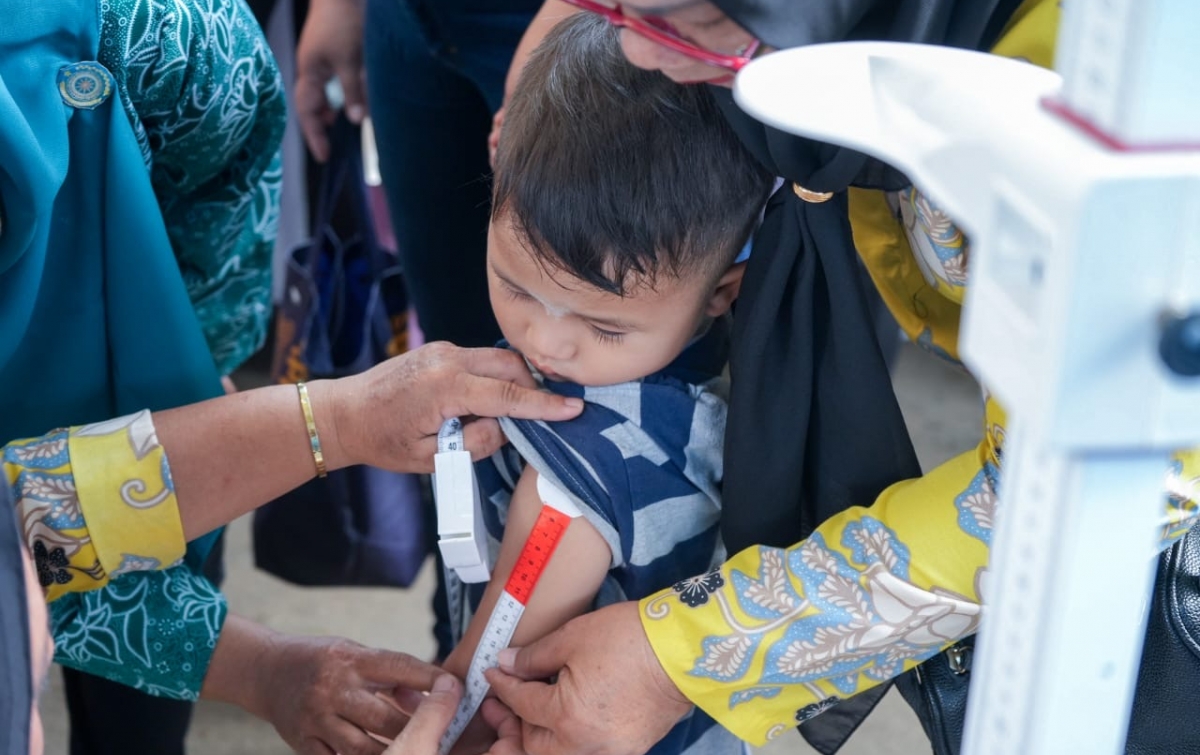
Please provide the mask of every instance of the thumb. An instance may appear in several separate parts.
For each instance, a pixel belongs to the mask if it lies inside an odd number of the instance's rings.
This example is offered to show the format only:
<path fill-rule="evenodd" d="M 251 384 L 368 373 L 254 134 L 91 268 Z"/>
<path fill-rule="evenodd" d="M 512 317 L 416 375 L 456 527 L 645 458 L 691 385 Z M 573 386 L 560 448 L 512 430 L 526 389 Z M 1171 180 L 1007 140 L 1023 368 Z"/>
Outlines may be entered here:
<path fill-rule="evenodd" d="M 448 723 L 456 709 L 462 695 L 462 688 L 457 678 L 450 674 L 444 672 L 435 681 L 428 695 L 418 708 L 415 720 L 422 717 L 421 710 L 431 710 L 424 717 L 435 721 L 442 720 L 444 711 L 448 709 L 449 715 L 444 716 L 444 723 Z"/>
<path fill-rule="evenodd" d="M 525 680 L 545 679 L 556 675 L 565 667 L 570 649 L 569 641 L 563 640 L 563 633 L 561 629 L 523 648 L 507 648 L 499 653 L 498 662 L 500 669 L 506 673 Z"/>
<path fill-rule="evenodd" d="M 402 753 L 423 753 L 436 751 L 441 737 L 455 714 L 462 692 L 461 686 L 456 678 L 448 674 L 443 674 L 437 678 L 429 694 L 417 709 L 407 726 L 385 751 L 385 755 L 398 755 Z"/>

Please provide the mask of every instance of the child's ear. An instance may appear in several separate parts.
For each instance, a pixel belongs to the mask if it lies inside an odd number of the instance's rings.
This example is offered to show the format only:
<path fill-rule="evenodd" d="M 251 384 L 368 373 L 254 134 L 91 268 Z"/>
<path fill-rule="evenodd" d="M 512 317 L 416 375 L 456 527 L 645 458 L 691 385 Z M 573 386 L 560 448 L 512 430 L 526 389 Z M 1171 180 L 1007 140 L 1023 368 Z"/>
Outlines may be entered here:
<path fill-rule="evenodd" d="M 743 261 L 734 264 L 721 275 L 713 292 L 710 296 L 705 309 L 705 315 L 709 317 L 718 317 L 724 315 L 729 310 L 739 294 L 747 263 Z"/>

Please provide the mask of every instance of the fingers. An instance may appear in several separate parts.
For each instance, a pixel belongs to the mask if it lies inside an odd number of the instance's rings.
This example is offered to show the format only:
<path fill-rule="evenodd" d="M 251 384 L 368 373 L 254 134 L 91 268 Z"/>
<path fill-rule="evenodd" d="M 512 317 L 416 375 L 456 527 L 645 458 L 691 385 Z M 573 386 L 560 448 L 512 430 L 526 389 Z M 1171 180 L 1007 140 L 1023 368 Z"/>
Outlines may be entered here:
<path fill-rule="evenodd" d="M 561 628 L 522 648 L 508 648 L 500 652 L 498 658 L 499 666 L 504 672 L 525 680 L 545 679 L 558 675 L 566 665 L 572 646 L 565 630 Z"/>
<path fill-rule="evenodd" d="M 401 687 L 417 690 L 429 690 L 434 682 L 443 672 L 437 667 L 420 660 L 408 654 L 376 649 L 366 649 L 363 653 L 363 660 L 358 665 L 363 676 L 372 681 L 381 683 L 390 688 Z"/>
<path fill-rule="evenodd" d="M 488 755 L 524 755 L 525 751 L 522 742 L 522 731 L 521 722 L 513 712 L 493 698 L 488 698 L 482 704 L 481 713 L 486 723 L 491 727 L 496 730 L 497 740 L 490 749 Z"/>
<path fill-rule="evenodd" d="M 493 668 L 485 671 L 485 675 L 497 697 L 525 722 L 534 726 L 547 726 L 557 720 L 561 713 L 561 707 L 554 686 L 541 682 L 527 682 Z"/>
<path fill-rule="evenodd" d="M 326 744 L 340 755 L 379 755 L 384 752 L 384 745 L 369 736 L 358 726 L 342 718 L 337 718 L 330 722 L 328 732 L 325 737 Z"/>
<path fill-rule="evenodd" d="M 411 716 L 424 700 L 426 696 L 423 692 L 407 688 L 400 687 L 393 690 L 389 693 L 390 697 L 389 703 L 396 705 L 407 716 Z"/>
<path fill-rule="evenodd" d="M 565 747 L 559 742 L 555 731 L 549 728 L 523 723 L 522 728 L 522 740 L 523 752 L 529 755 L 548 755 L 565 751 L 569 751 L 575 748 Z"/>
<path fill-rule="evenodd" d="M 391 739 L 398 735 L 408 720 L 406 715 L 395 706 L 367 692 L 359 690 L 348 702 L 353 708 L 342 712 L 343 717 L 365 730 L 374 734 L 379 734 Z"/>
<path fill-rule="evenodd" d="M 505 437 L 497 421 L 493 419 L 481 418 L 475 418 L 468 421 L 463 427 L 464 442 L 474 462 L 487 458 L 497 451 L 505 442 Z"/>
<path fill-rule="evenodd" d="M 439 741 L 453 717 L 462 694 L 461 686 L 456 678 L 448 674 L 443 674 L 437 678 L 429 695 L 420 706 L 407 726 L 386 751 L 387 755 L 435 753 L 438 748 Z"/>
<path fill-rule="evenodd" d="M 338 755 L 324 743 L 317 739 L 313 738 L 308 738 L 303 741 L 295 745 L 298 755 Z"/>
<path fill-rule="evenodd" d="M 330 150 L 326 129 L 333 120 L 334 114 L 326 98 L 324 82 L 321 77 L 302 73 L 296 82 L 294 90 L 295 112 L 305 140 L 315 159 L 323 163 L 328 159 Z"/>
<path fill-rule="evenodd" d="M 470 374 L 462 377 L 458 383 L 458 396 L 447 397 L 453 402 L 456 398 L 458 403 L 445 408 L 452 412 L 449 416 L 473 415 L 481 417 L 506 417 L 553 421 L 562 421 L 574 418 L 583 410 L 582 399 L 565 397 L 547 392 L 522 387 L 514 383 Z"/>
<path fill-rule="evenodd" d="M 511 710 L 494 698 L 488 698 L 483 701 L 480 711 L 485 721 L 502 738 L 520 732 L 520 720 Z"/>
<path fill-rule="evenodd" d="M 527 388 L 536 388 L 537 384 L 523 358 L 516 352 L 506 349 L 483 348 L 461 350 L 466 359 L 465 371 L 470 374 L 512 382 Z"/>

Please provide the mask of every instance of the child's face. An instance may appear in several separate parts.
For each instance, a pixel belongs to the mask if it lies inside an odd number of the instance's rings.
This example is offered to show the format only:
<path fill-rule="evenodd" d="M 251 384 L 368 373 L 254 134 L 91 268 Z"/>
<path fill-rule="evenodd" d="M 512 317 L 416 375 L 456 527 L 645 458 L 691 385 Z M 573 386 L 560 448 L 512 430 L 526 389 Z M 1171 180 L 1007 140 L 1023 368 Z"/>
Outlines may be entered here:
<path fill-rule="evenodd" d="M 488 276 L 491 304 L 505 338 L 549 379 L 588 385 L 609 385 L 648 376 L 670 364 L 697 334 L 706 319 L 726 313 L 736 295 L 744 265 L 736 265 L 715 281 L 706 272 L 680 279 L 661 276 L 654 288 L 639 285 L 622 296 L 598 290 L 562 271 L 547 271 L 520 241 L 507 219 L 501 218 L 490 225 L 488 248 Z"/>

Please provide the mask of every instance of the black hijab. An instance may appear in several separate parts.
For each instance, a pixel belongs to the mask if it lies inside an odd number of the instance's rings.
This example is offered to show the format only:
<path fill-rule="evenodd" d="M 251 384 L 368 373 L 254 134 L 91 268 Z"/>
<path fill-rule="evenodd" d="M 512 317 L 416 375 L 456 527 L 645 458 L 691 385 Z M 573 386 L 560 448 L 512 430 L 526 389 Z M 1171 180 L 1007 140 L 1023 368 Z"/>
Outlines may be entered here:
<path fill-rule="evenodd" d="M 786 547 L 804 538 L 821 522 L 851 505 L 870 505 L 885 486 L 920 473 L 873 330 L 848 220 L 845 189 L 851 185 L 896 189 L 907 183 L 897 172 L 852 150 L 815 142 L 769 128 L 739 110 L 728 90 L 717 90 L 723 111 L 741 138 L 766 166 L 788 182 L 769 202 L 743 282 L 735 316 L 731 362 L 733 385 L 725 450 L 723 537 L 731 553 L 757 543 Z M 990 46 L 1020 0 L 713 0 L 722 10 L 768 44 L 779 47 L 853 39 L 916 41 L 982 49 Z M 834 192 L 833 198 L 823 203 L 802 202 L 792 184 L 817 192 Z"/>
<path fill-rule="evenodd" d="M 31 650 L 28 613 L 25 591 L 25 581 L 21 551 L 22 546 L 8 484 L 0 480 L 0 753 L 29 753 L 29 740 L 30 714 L 32 701 Z"/>
<path fill-rule="evenodd" d="M 730 362 L 733 379 L 724 458 L 722 534 L 730 554 L 755 544 L 786 547 L 808 537 L 817 525 L 849 507 L 870 505 L 889 484 L 921 474 L 869 315 L 867 293 L 852 240 L 845 189 L 851 185 L 891 189 L 903 188 L 907 179 L 885 165 L 846 148 L 817 143 L 764 126 L 739 110 L 726 89 L 717 96 L 728 119 L 743 141 L 767 167 L 788 182 L 770 199 L 745 276 L 735 314 Z M 990 49 L 1021 0 L 713 0 L 724 12 L 768 45 L 778 48 L 848 40 L 908 41 L 976 49 Z M 842 703 L 800 727 L 806 739 L 821 753 L 834 753 L 881 698 L 889 685 L 883 685 Z M 815 192 L 833 192 L 826 203 L 803 202 L 793 185 Z"/>

